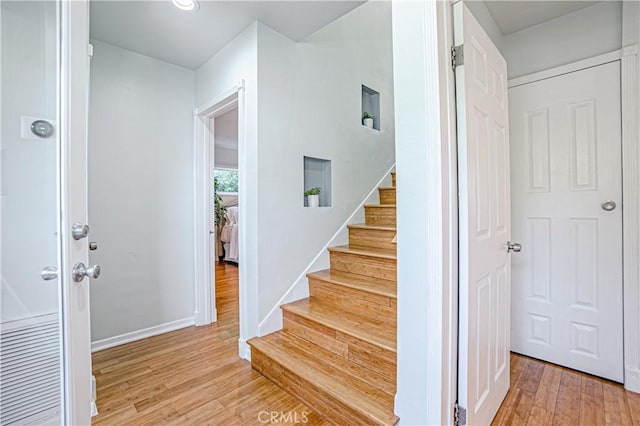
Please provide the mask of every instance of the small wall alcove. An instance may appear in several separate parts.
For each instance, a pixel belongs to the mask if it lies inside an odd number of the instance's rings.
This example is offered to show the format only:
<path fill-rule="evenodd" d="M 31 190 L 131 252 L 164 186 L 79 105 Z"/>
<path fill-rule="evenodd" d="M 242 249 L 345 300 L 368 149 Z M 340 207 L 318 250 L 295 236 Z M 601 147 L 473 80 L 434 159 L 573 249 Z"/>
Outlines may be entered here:
<path fill-rule="evenodd" d="M 367 112 L 373 115 L 373 129 L 380 131 L 380 93 L 364 85 L 362 85 L 362 109 L 360 118 L 362 124 L 362 119 L 365 112 Z"/>
<path fill-rule="evenodd" d="M 331 205 L 332 188 L 331 179 L 331 161 L 329 160 L 304 156 L 303 164 L 304 170 L 304 191 L 317 187 L 321 188 L 320 196 L 319 197 L 320 207 L 330 207 Z M 304 206 L 308 208 L 307 198 L 308 197 L 304 196 Z"/>

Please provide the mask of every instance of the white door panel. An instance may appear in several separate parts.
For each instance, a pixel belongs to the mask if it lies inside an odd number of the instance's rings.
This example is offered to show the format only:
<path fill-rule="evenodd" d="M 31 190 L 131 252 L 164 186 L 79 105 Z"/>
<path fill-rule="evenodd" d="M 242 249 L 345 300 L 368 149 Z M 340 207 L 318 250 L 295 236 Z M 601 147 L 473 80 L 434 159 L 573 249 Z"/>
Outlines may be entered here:
<path fill-rule="evenodd" d="M 456 93 L 458 132 L 460 235 L 460 271 L 459 378 L 458 401 L 467 411 L 467 424 L 490 424 L 509 388 L 510 257 L 507 251 L 507 242 L 510 237 L 510 219 L 508 119 L 506 74 L 506 62 L 463 3 L 456 3 L 454 7 L 455 45 L 464 45 L 464 65 L 456 68 Z"/>
<path fill-rule="evenodd" d="M 513 237 L 524 245 L 522 252 L 513 259 L 512 312 L 511 343 L 514 351 L 600 376 L 619 381 L 623 380 L 622 345 L 622 224 L 620 76 L 619 61 L 513 88 L 509 90 L 513 218 Z M 613 211 L 604 211 L 600 203 L 611 200 L 618 205 Z"/>

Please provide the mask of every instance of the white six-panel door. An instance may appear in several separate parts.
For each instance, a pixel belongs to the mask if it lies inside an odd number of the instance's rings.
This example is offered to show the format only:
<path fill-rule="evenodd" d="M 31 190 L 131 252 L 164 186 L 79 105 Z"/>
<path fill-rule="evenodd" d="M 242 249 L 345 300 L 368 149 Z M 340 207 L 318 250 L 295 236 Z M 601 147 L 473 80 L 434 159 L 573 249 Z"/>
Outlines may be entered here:
<path fill-rule="evenodd" d="M 620 65 L 618 61 L 509 89 L 511 128 L 511 148 L 513 236 L 524 245 L 522 252 L 513 259 L 512 310 L 511 342 L 513 351 L 621 382 L 623 378 L 622 244 L 621 123 L 620 88 Z M 602 206 L 602 202 L 614 202 L 616 206 L 612 211 L 613 204 Z"/>
<path fill-rule="evenodd" d="M 464 44 L 464 65 L 456 67 L 456 90 L 459 172 L 460 272 L 458 403 L 466 409 L 466 424 L 488 425 L 494 417 L 509 388 L 510 367 L 509 362 L 510 264 L 507 246 L 511 231 L 510 216 L 508 117 L 506 69 L 506 62 L 465 5 L 461 2 L 454 5 L 454 36 L 456 45 Z"/>

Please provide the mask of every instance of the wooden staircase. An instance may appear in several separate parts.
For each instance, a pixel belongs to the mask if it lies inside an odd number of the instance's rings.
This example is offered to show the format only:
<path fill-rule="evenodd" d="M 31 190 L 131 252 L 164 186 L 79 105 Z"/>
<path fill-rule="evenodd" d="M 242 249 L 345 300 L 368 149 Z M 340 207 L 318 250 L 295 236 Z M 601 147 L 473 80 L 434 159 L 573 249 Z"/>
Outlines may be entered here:
<path fill-rule="evenodd" d="M 365 205 L 365 224 L 349 225 L 349 245 L 330 248 L 330 269 L 308 274 L 310 297 L 281 307 L 283 311 L 283 330 L 247 341 L 251 347 L 253 368 L 299 399 L 328 421 L 341 425 L 394 425 L 398 419 L 394 414 L 393 406 L 396 384 L 396 251 L 392 240 L 396 234 L 395 173 L 392 173 L 392 187 L 379 187 L 380 205 Z"/>

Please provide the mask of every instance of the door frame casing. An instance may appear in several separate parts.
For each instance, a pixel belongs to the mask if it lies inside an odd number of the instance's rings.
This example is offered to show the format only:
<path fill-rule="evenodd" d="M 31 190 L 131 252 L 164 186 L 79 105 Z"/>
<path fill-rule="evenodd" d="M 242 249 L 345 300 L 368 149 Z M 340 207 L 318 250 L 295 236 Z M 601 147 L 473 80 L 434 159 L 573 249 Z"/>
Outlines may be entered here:
<path fill-rule="evenodd" d="M 640 393 L 640 203 L 640 149 L 638 145 L 640 141 L 640 60 L 638 44 L 622 48 L 621 54 L 621 91 L 622 135 L 623 205 L 623 295 L 624 385 L 627 390 Z"/>
<path fill-rule="evenodd" d="M 84 279 L 77 283 L 72 280 L 72 265 L 78 262 L 88 263 L 88 239 L 74 240 L 71 235 L 72 224 L 76 222 L 86 224 L 88 220 L 87 177 L 87 160 L 89 72 L 89 0 L 59 1 L 60 36 L 59 91 L 59 114 L 58 118 L 60 142 L 58 174 L 60 179 L 58 196 L 60 217 L 59 224 L 61 273 L 59 277 L 61 289 L 61 306 L 60 317 L 63 330 L 62 353 L 64 406 L 62 424 L 89 424 L 91 417 L 91 348 L 89 303 L 90 279 Z"/>
<path fill-rule="evenodd" d="M 624 386 L 628 390 L 640 393 L 640 313 L 640 266 L 640 174 L 638 170 L 640 166 L 639 129 L 640 123 L 638 45 L 633 45 L 625 48 L 546 70 L 509 80 L 507 84 L 510 88 L 567 74 L 589 68 L 617 61 L 621 62 L 621 115 L 622 137 L 622 167 L 623 243 L 623 302 Z"/>
<path fill-rule="evenodd" d="M 396 167 L 400 171 L 397 181 L 398 296 L 397 383 L 395 410 L 401 425 L 422 424 L 452 424 L 457 391 L 458 238 L 457 157 L 454 75 L 450 60 L 450 49 L 453 42 L 452 9 L 450 2 L 409 2 L 393 1 L 392 5 L 395 118 L 396 122 Z"/>
<path fill-rule="evenodd" d="M 197 326 L 213 323 L 218 318 L 215 306 L 215 251 L 209 234 L 211 223 L 211 198 L 213 194 L 212 178 L 214 157 L 214 151 L 211 147 L 214 141 L 213 119 L 237 106 L 238 111 L 239 195 L 239 259 L 246 259 L 247 253 L 246 246 L 243 242 L 245 215 L 242 210 L 244 205 L 242 185 L 245 181 L 246 172 L 242 166 L 242 154 L 246 148 L 244 111 L 245 107 L 244 92 L 244 80 L 218 95 L 210 101 L 198 108 L 194 109 L 194 171 L 195 203 L 194 208 L 195 228 L 194 248 L 195 260 L 195 302 L 194 321 Z M 246 310 L 243 303 L 246 292 L 246 279 L 242 272 L 244 268 L 239 269 L 240 318 L 240 330 L 246 321 Z M 241 345 L 241 358 L 245 355 L 245 348 Z"/>

